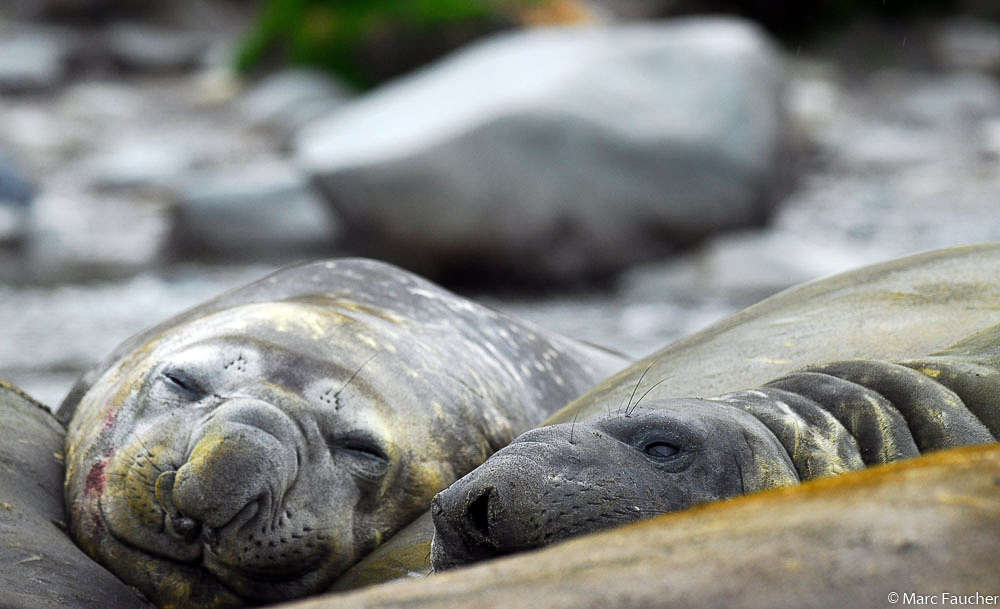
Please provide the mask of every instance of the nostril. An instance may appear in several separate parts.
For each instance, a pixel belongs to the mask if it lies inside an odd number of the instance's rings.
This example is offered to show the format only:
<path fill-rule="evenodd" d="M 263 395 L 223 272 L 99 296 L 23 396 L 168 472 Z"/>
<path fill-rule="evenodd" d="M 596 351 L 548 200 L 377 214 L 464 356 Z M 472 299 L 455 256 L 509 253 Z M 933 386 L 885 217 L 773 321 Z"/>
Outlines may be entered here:
<path fill-rule="evenodd" d="M 487 487 L 480 492 L 472 501 L 468 503 L 466 510 L 466 519 L 468 526 L 484 540 L 490 541 L 490 504 L 492 499 L 496 492 L 494 487 Z"/>
<path fill-rule="evenodd" d="M 201 524 L 197 521 L 191 518 L 183 516 L 176 516 L 169 518 L 168 531 L 171 535 L 188 543 L 193 543 L 201 536 L 202 530 Z"/>

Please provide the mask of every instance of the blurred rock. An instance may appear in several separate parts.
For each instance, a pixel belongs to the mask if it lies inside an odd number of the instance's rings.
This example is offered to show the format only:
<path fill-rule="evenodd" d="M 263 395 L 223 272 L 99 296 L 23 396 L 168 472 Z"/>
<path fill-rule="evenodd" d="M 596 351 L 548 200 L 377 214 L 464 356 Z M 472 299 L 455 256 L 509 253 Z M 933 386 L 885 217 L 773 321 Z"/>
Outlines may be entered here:
<path fill-rule="evenodd" d="M 112 59 L 124 68 L 150 72 L 161 72 L 178 71 L 194 67 L 210 46 L 212 38 L 203 34 L 191 31 L 167 29 L 138 23 L 121 22 L 109 26 L 105 32 L 105 41 Z"/>
<path fill-rule="evenodd" d="M 331 211 L 313 192 L 303 176 L 286 164 L 260 162 L 225 172 L 216 172 L 206 175 L 187 175 L 177 180 L 172 188 L 177 212 L 172 245 L 183 253 L 209 254 L 243 260 L 265 260 L 276 254 L 328 250 L 335 241 L 336 227 Z"/>
<path fill-rule="evenodd" d="M 72 51 L 72 41 L 60 30 L 44 28 L 34 28 L 20 27 L 13 30 L 0 30 L 0 93 L 22 93 L 51 89 L 60 83 L 65 75 L 66 61 Z"/>
<path fill-rule="evenodd" d="M 157 201 L 153 200 L 54 188 L 41 192 L 31 209 L 30 238 L 27 245 L 26 266 L 22 271 L 33 279 L 47 281 L 68 281 L 129 275 L 163 261 L 163 250 L 168 236 L 169 218 L 166 207 Z"/>
<path fill-rule="evenodd" d="M 20 241 L 24 237 L 28 214 L 28 207 L 34 196 L 35 187 L 15 164 L 8 159 L 0 151 L 0 246 Z"/>
<path fill-rule="evenodd" d="M 591 6 L 593 10 L 600 12 L 612 17 L 618 17 L 628 19 L 646 19 L 665 16 L 678 4 L 678 0 L 588 0 L 587 4 Z"/>
<path fill-rule="evenodd" d="M 0 319 L 4 320 L 5 340 L 0 341 L 0 378 L 12 381 L 48 403 L 58 405 L 79 374 L 107 355 L 119 343 L 128 337 L 185 309 L 227 290 L 259 278 L 274 270 L 271 266 L 228 266 L 223 267 L 183 266 L 119 279 L 55 285 L 13 285 L 0 280 Z"/>
<path fill-rule="evenodd" d="M 344 105 L 354 95 L 349 89 L 322 72 L 302 69 L 288 69 L 269 76 L 260 81 L 239 100 L 239 111 L 252 126 L 274 130 L 282 141 L 287 141 L 299 130 L 318 118 L 331 115 L 335 109 Z"/>
<path fill-rule="evenodd" d="M 118 0 L 8 0 L 0 10 L 9 15 L 32 19 L 57 15 L 96 13 L 105 10 Z"/>
<path fill-rule="evenodd" d="M 33 199 L 35 188 L 19 167 L 18 167 L 0 150 L 0 201 L 25 206 Z"/>
<path fill-rule="evenodd" d="M 943 67 L 949 69 L 965 69 L 992 72 L 1000 71 L 1000 25 L 983 20 L 962 19 L 949 21 L 941 24 L 936 43 L 937 59 Z"/>
<path fill-rule="evenodd" d="M 1000 106 L 1000 86 L 995 79 L 987 75 L 969 72 L 922 78 L 891 73 L 886 73 L 875 85 L 876 89 L 884 85 L 886 89 L 879 92 L 887 101 L 892 100 L 892 108 L 901 120 L 930 125 L 980 118 L 994 114 Z"/>
<path fill-rule="evenodd" d="M 692 19 L 666 23 L 597 28 L 546 29 L 500 36 L 470 48 L 415 75 L 382 88 L 304 130 L 296 140 L 297 158 L 341 215 L 347 237 L 372 252 L 433 276 L 485 271 L 528 280 L 575 280 L 606 275 L 636 261 L 654 257 L 719 230 L 763 222 L 770 212 L 788 134 L 783 105 L 784 77 L 781 60 L 765 35 L 748 23 L 727 19 Z"/>
<path fill-rule="evenodd" d="M 984 124 L 984 139 L 981 149 L 982 154 L 989 159 L 995 161 L 1000 160 L 1000 116 L 989 121 Z"/>
<path fill-rule="evenodd" d="M 781 231 L 745 231 L 715 238 L 703 248 L 667 263 L 648 265 L 632 270 L 624 276 L 621 284 L 629 299 L 654 300 L 669 294 L 698 293 L 701 298 L 709 297 L 720 298 L 746 306 L 794 285 L 861 266 L 868 261 L 849 250 L 819 238 L 810 240 Z"/>
<path fill-rule="evenodd" d="M 58 104 L 59 113 L 68 118 L 82 122 L 95 123 L 121 122 L 148 119 L 149 101 L 135 86 L 113 80 L 87 80 L 70 84 L 61 91 Z"/>
<path fill-rule="evenodd" d="M 94 155 L 88 159 L 86 169 L 92 176 L 92 185 L 102 189 L 115 189 L 163 184 L 190 166 L 190 155 L 185 149 L 175 146 L 154 141 L 152 142 L 123 142 L 122 147 L 100 154 Z"/>
<path fill-rule="evenodd" d="M 788 108 L 789 114 L 797 129 L 801 130 L 801 137 L 810 141 L 820 132 L 834 121 L 840 104 L 842 95 L 839 76 L 833 64 L 814 61 L 805 61 L 799 60 L 794 63 L 788 91 Z"/>

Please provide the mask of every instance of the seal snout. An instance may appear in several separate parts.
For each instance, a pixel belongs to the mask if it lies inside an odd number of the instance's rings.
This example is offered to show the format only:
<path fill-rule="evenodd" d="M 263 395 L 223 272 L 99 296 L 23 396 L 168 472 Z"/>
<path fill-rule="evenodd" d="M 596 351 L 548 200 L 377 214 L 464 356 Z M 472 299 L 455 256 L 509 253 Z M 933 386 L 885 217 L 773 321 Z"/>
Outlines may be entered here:
<path fill-rule="evenodd" d="M 520 504 L 522 500 L 517 483 L 499 473 L 507 466 L 522 474 L 526 468 L 533 471 L 533 463 L 517 457 L 504 457 L 498 468 L 487 467 L 476 470 L 435 496 L 431 510 L 435 529 L 431 559 L 434 570 L 439 571 L 524 549 L 532 545 L 519 532 L 521 528 L 518 523 L 525 510 Z M 525 498 L 530 504 L 532 498 Z"/>
<path fill-rule="evenodd" d="M 297 427 L 290 417 L 273 405 L 259 400 L 241 399 L 231 401 L 218 408 L 204 425 L 192 435 L 193 446 L 185 462 L 177 471 L 161 474 L 156 483 L 157 500 L 167 511 L 166 531 L 172 535 L 193 540 L 203 533 L 215 533 L 233 523 L 249 521 L 262 511 L 271 512 L 278 510 L 282 499 L 297 477 L 299 466 L 299 447 L 302 442 Z"/>
<path fill-rule="evenodd" d="M 172 537 L 186 543 L 193 543 L 200 537 L 202 530 L 201 523 L 194 519 L 184 515 L 175 506 L 172 495 L 177 473 L 176 471 L 168 471 L 159 475 L 155 482 L 155 496 L 158 503 L 165 510 L 164 525 L 165 531 Z"/>

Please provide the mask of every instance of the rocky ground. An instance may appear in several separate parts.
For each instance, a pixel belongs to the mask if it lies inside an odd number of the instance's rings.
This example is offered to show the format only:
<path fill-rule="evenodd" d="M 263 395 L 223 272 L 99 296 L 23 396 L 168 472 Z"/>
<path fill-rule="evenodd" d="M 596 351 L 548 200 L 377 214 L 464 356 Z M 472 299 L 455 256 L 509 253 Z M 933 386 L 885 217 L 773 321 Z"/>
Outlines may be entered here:
<path fill-rule="evenodd" d="M 0 31 L 0 292 L 0 376 L 55 405 L 78 374 L 129 335 L 187 307 L 294 260 L 337 254 L 338 222 L 293 161 L 292 136 L 350 99 L 343 86 L 311 73 L 287 72 L 253 84 L 235 78 L 226 61 L 234 34 L 221 38 L 122 23 L 95 33 L 6 22 Z M 986 23 L 954 21 L 921 27 L 920 36 L 884 31 L 866 44 L 872 60 L 842 61 L 859 55 L 850 37 L 834 46 L 787 50 L 792 137 L 802 145 L 796 184 L 765 228 L 716 235 L 689 252 L 630 269 L 606 287 L 539 294 L 477 288 L 471 296 L 561 332 L 641 356 L 787 286 L 860 265 L 924 250 L 1000 239 L 1000 30 Z M 908 62 L 906 49 L 920 45 L 920 61 Z"/>

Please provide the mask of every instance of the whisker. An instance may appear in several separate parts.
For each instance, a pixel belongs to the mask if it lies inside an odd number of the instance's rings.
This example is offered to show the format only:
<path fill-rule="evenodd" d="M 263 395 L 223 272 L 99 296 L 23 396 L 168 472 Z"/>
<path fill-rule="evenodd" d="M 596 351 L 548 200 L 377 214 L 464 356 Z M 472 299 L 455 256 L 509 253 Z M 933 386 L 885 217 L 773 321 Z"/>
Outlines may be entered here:
<path fill-rule="evenodd" d="M 645 369 L 638 379 L 635 385 L 629 398 L 628 403 L 625 410 L 625 416 L 630 416 L 630 410 L 633 399 L 642 381 L 651 368 L 656 364 L 658 360 L 653 360 Z"/>
<path fill-rule="evenodd" d="M 333 395 L 333 399 L 336 399 L 340 394 L 358 375 L 364 368 L 369 363 L 379 354 L 376 352 L 363 362 L 352 374 L 348 379 Z"/>
<path fill-rule="evenodd" d="M 633 414 L 637 409 L 639 405 L 643 398 L 644 398 L 654 389 L 659 385 L 665 382 L 666 378 L 665 378 L 655 383 L 646 390 L 635 403 L 632 412 Z"/>

